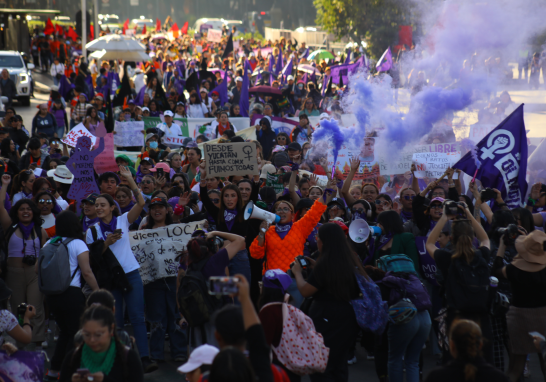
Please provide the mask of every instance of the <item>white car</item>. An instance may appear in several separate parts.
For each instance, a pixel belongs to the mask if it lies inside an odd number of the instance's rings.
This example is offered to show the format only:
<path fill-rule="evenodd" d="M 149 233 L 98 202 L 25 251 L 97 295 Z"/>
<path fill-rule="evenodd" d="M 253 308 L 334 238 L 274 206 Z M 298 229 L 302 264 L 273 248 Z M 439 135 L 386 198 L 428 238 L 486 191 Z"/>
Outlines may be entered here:
<path fill-rule="evenodd" d="M 31 77 L 30 70 L 34 69 L 34 64 L 30 63 L 26 65 L 19 51 L 0 51 L 0 70 L 7 69 L 10 74 L 10 78 L 14 81 L 17 91 L 15 99 L 16 99 L 24 106 L 30 106 L 31 84 Z"/>

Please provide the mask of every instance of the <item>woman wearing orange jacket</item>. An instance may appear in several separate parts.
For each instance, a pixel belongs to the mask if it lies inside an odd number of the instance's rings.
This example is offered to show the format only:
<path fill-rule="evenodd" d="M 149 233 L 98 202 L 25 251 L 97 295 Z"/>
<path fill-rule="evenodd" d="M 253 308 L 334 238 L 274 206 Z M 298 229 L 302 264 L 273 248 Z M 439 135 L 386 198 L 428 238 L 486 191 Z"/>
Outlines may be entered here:
<path fill-rule="evenodd" d="M 285 272 L 290 268 L 290 264 L 294 261 L 297 256 L 303 255 L 304 244 L 325 211 L 326 207 L 320 199 L 315 201 L 311 209 L 299 220 L 293 223 L 294 212 L 294 208 L 291 203 L 284 201 L 278 201 L 274 206 L 273 211 L 282 219 L 274 226 L 270 226 L 269 222 L 263 221 L 260 227 L 260 233 L 253 242 L 250 248 L 251 256 L 256 259 L 261 259 L 265 257 L 263 273 L 270 269 L 280 269 Z"/>

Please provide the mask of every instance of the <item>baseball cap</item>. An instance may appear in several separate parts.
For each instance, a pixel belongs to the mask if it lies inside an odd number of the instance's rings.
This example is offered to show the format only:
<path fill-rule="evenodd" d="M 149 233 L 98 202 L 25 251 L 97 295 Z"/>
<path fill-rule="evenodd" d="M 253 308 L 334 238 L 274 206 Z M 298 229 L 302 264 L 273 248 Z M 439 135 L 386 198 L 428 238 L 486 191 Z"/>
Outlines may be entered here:
<path fill-rule="evenodd" d="M 104 95 L 101 93 L 96 93 L 95 96 L 95 98 L 100 98 L 100 99 L 104 100 Z"/>
<path fill-rule="evenodd" d="M 134 100 L 129 100 L 128 103 L 129 105 L 133 104 L 134 106 L 135 102 Z"/>
<path fill-rule="evenodd" d="M 185 103 L 181 101 L 179 101 L 179 103 L 178 101 L 176 105 L 180 105 L 185 106 Z"/>
<path fill-rule="evenodd" d="M 145 164 L 144 163 L 153 165 L 154 164 L 152 158 L 148 157 L 145 157 L 141 159 L 141 164 Z"/>
<path fill-rule="evenodd" d="M 330 116 L 326 113 L 322 113 L 321 115 L 320 113 L 319 120 L 330 119 Z"/>
<path fill-rule="evenodd" d="M 340 207 L 341 209 L 346 210 L 346 208 L 344 203 L 341 198 L 334 198 L 326 205 L 329 207 L 336 205 Z"/>
<path fill-rule="evenodd" d="M 150 133 L 146 135 L 146 139 L 145 140 L 146 142 L 152 138 L 154 137 L 159 138 L 157 134 L 154 133 Z"/>
<path fill-rule="evenodd" d="M 239 76 L 240 77 L 236 77 L 235 81 L 238 82 L 243 82 L 243 78 Z"/>
<path fill-rule="evenodd" d="M 263 279 L 263 288 L 269 288 L 280 289 L 285 294 L 287 290 L 290 285 L 291 285 L 292 281 L 291 277 L 281 270 L 279 269 L 270 269 L 264 274 Z"/>
<path fill-rule="evenodd" d="M 173 117 L 174 115 L 172 111 L 168 110 L 167 109 L 164 113 L 164 117 L 165 116 Z"/>
<path fill-rule="evenodd" d="M 162 197 L 155 197 L 151 199 L 150 204 L 149 206 L 158 205 L 164 206 L 168 209 L 169 205 L 166 199 Z"/>
<path fill-rule="evenodd" d="M 147 111 L 149 112 L 150 111 L 148 107 L 144 107 L 140 110 L 142 110 L 142 112 Z"/>
<path fill-rule="evenodd" d="M 215 90 L 210 94 L 213 95 L 219 96 L 219 92 Z"/>
<path fill-rule="evenodd" d="M 198 347 L 193 350 L 188 361 L 177 369 L 179 373 L 185 374 L 193 371 L 199 368 L 203 365 L 212 365 L 213 360 L 219 352 L 219 351 L 216 347 L 206 344 Z"/>
<path fill-rule="evenodd" d="M 329 222 L 339 225 L 342 229 L 344 231 L 345 235 L 347 235 L 349 231 L 348 227 L 342 221 L 338 220 L 340 218 L 336 218 L 333 220 Z"/>
<path fill-rule="evenodd" d="M 87 197 L 82 200 L 82 202 L 88 202 L 94 205 L 96 200 L 100 195 L 96 193 L 92 193 L 87 196 Z"/>
<path fill-rule="evenodd" d="M 288 77 L 287 75 L 287 80 L 290 81 L 290 80 L 294 80 L 294 79 L 293 75 L 289 75 Z"/>
<path fill-rule="evenodd" d="M 262 179 L 266 179 L 268 173 L 270 174 L 274 174 L 276 173 L 276 169 L 274 165 L 272 164 L 265 164 L 262 168 L 261 174 L 260 177 Z"/>
<path fill-rule="evenodd" d="M 151 172 L 156 172 L 158 168 L 164 169 L 163 170 L 167 173 L 171 172 L 170 171 L 170 167 L 167 163 L 163 162 L 161 162 L 156 164 L 155 168 L 150 169 Z"/>
<path fill-rule="evenodd" d="M 293 142 L 288 145 L 288 150 L 299 151 L 301 151 L 302 150 L 301 145 L 297 142 Z"/>

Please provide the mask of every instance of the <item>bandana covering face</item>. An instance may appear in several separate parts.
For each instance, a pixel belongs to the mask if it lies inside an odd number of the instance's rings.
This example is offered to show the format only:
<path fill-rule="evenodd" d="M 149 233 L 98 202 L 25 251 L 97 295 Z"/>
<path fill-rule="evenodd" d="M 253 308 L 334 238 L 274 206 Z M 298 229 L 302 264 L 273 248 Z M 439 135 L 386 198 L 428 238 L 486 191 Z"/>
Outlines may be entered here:
<path fill-rule="evenodd" d="M 284 224 L 278 223 L 275 227 L 276 232 L 279 236 L 282 239 L 286 238 L 285 237 L 289 232 L 291 228 L 293 223 L 291 221 L 290 223 Z"/>
<path fill-rule="evenodd" d="M 224 212 L 224 219 L 226 223 L 228 229 L 230 232 L 234 224 L 234 220 L 237 215 L 238 211 L 235 209 L 231 210 L 227 209 Z"/>
<path fill-rule="evenodd" d="M 403 222 L 405 222 L 411 220 L 413 216 L 412 212 L 407 212 L 402 210 L 400 214 L 402 218 Z"/>
<path fill-rule="evenodd" d="M 114 231 L 117 227 L 117 218 L 116 216 L 112 216 L 112 220 L 109 224 L 105 223 L 101 220 L 100 221 L 100 227 L 104 238 L 105 238 L 110 234 L 114 232 Z"/>

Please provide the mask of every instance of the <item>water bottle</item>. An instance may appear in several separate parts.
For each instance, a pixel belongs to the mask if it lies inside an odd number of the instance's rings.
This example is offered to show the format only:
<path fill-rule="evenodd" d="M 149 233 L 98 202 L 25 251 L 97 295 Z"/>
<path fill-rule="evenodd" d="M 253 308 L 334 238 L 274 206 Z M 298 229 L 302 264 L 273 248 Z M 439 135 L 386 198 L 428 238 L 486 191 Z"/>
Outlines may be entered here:
<path fill-rule="evenodd" d="M 499 281 L 497 277 L 491 276 L 490 279 L 490 287 L 493 288 L 497 288 L 498 286 Z"/>
<path fill-rule="evenodd" d="M 499 281 L 498 278 L 491 276 L 490 279 L 490 287 L 491 287 L 489 292 L 489 309 L 491 314 L 495 316 L 496 308 L 496 304 L 495 304 L 497 292 L 498 285 Z"/>

